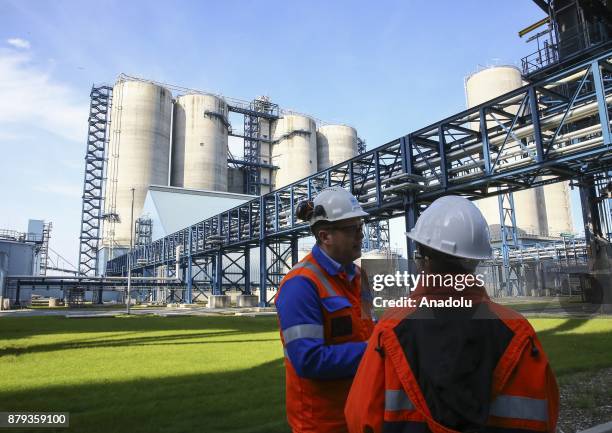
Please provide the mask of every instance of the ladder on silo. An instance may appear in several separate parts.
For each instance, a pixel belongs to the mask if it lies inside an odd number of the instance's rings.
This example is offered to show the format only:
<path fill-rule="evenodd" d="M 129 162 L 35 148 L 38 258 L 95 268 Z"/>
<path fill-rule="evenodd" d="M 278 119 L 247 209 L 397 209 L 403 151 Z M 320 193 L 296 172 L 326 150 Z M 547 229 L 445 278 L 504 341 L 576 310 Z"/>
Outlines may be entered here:
<path fill-rule="evenodd" d="M 43 225 L 42 238 L 42 242 L 41 247 L 39 253 L 39 275 L 45 276 L 47 271 L 49 252 L 49 244 L 50 234 L 52 227 L 52 223 L 50 222 Z"/>
<path fill-rule="evenodd" d="M 259 163 L 260 156 L 261 152 L 260 147 L 260 121 L 259 117 L 250 115 L 244 115 L 244 158 L 245 162 L 255 164 Z M 245 166 L 245 193 L 252 195 L 259 195 L 261 190 L 261 169 L 255 165 Z"/>

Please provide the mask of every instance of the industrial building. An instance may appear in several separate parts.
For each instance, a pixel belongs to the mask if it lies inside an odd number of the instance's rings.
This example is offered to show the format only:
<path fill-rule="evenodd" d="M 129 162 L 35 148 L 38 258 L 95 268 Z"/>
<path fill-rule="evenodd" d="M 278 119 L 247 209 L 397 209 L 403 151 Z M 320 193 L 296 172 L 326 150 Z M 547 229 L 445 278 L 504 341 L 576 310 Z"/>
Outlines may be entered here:
<path fill-rule="evenodd" d="M 7 278 L 42 276 L 46 275 L 50 232 L 52 228 L 52 223 L 46 223 L 42 220 L 29 220 L 27 231 L 23 232 L 4 229 L 0 230 L 0 309 L 8 309 L 16 304 L 24 306 L 30 305 L 32 297 L 32 290 L 27 287 L 18 294 L 7 285 Z"/>
<path fill-rule="evenodd" d="M 309 229 L 295 218 L 295 204 L 334 184 L 349 189 L 371 215 L 366 236 L 367 248 L 390 257 L 388 220 L 403 217 L 407 232 L 423 209 L 439 196 L 456 193 L 475 201 L 489 223 L 496 252 L 495 259 L 483 264 L 494 296 L 537 295 L 560 293 L 575 286 L 597 292 L 601 299 L 612 299 L 609 287 L 612 227 L 612 162 L 610 120 L 612 96 L 612 15 L 608 2 L 571 0 L 549 2 L 535 0 L 545 18 L 518 33 L 537 45 L 537 50 L 521 60 L 521 67 L 497 66 L 481 69 L 465 78 L 466 110 L 367 151 L 355 127 L 324 123 L 308 115 L 284 110 L 265 96 L 246 101 L 121 74 L 113 86 L 92 87 L 80 238 L 80 275 L 73 280 L 10 280 L 6 283 L 29 288 L 62 288 L 69 304 L 85 301 L 104 302 L 104 291 L 114 292 L 118 300 L 125 299 L 126 277 L 139 279 L 131 296 L 141 302 L 208 302 L 208 306 L 227 306 L 231 300 L 227 293 L 240 293 L 237 304 L 268 306 L 282 277 L 298 259 Z M 570 208 L 570 188 L 580 190 L 585 236 L 577 239 Z M 229 139 L 242 140 L 242 155 L 233 155 Z M 414 244 L 406 239 L 407 255 L 413 254 Z"/>

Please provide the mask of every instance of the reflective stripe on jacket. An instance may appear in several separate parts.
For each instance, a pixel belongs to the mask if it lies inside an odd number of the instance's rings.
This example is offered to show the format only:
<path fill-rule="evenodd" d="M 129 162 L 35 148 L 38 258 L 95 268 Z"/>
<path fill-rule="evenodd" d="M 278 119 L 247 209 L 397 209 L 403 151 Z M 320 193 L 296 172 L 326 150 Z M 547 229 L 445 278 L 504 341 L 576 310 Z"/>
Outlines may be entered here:
<path fill-rule="evenodd" d="M 460 296 L 474 300 L 474 308 L 439 311 L 428 308 L 397 309 L 379 322 L 369 343 L 352 386 L 345 410 L 348 427 L 351 433 L 410 433 L 414 432 L 455 433 L 459 431 L 508 432 L 555 432 L 559 406 L 559 395 L 556 381 L 545 353 L 531 325 L 520 314 L 491 302 L 482 289 L 465 291 Z M 458 293 L 437 293 L 441 300 Z M 422 291 L 416 294 L 416 301 L 425 296 Z"/>
<path fill-rule="evenodd" d="M 330 267 L 316 245 L 312 252 L 292 268 L 281 283 L 276 302 L 285 357 L 286 379 L 286 405 L 288 422 L 295 433 L 309 432 L 338 433 L 347 431 L 343 411 L 352 380 L 374 327 L 370 314 L 362 311 L 361 277 L 359 268 L 355 267 L 356 275 L 352 278 Z"/>

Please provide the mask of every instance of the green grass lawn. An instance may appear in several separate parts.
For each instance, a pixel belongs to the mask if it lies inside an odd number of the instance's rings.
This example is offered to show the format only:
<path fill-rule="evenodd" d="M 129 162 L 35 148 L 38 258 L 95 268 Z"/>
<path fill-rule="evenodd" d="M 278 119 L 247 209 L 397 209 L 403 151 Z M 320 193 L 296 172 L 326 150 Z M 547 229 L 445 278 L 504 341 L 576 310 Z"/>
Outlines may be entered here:
<path fill-rule="evenodd" d="M 71 413 L 71 431 L 88 432 L 288 432 L 284 414 L 284 377 L 281 346 L 275 317 L 173 317 L 133 316 L 112 318 L 68 319 L 59 317 L 0 318 L 0 410 L 67 411 Z M 540 334 L 543 344 L 560 379 L 572 373 L 612 366 L 612 319 L 560 319 L 538 318 L 531 321 Z"/>
<path fill-rule="evenodd" d="M 139 432 L 238 431 L 285 432 L 284 409 L 284 378 L 281 347 L 275 318 L 223 317 L 167 317 L 133 317 L 73 319 L 56 317 L 2 318 L 0 324 L 0 410 L 70 411 L 71 415 L 71 431 L 94 432 Z"/>

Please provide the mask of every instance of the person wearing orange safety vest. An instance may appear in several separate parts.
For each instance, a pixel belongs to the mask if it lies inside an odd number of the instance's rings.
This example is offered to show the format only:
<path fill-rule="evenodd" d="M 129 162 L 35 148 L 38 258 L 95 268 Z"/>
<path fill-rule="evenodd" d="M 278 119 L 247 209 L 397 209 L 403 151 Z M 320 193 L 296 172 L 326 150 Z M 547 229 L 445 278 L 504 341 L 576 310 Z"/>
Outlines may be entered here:
<path fill-rule="evenodd" d="M 312 201 L 305 201 L 299 204 L 296 214 L 298 218 L 309 222 L 316 244 L 308 255 L 293 267 L 282 281 L 275 302 L 278 315 L 285 358 L 286 384 L 286 408 L 288 422 L 294 433 L 343 433 L 347 431 L 344 415 L 344 408 L 352 380 L 374 327 L 371 309 L 370 291 L 362 290 L 360 268 L 352 262 L 361 256 L 361 247 L 363 236 L 363 217 L 367 215 L 363 210 L 355 197 L 342 188 L 333 187 L 324 190 Z"/>
<path fill-rule="evenodd" d="M 492 257 L 487 222 L 474 204 L 462 197 L 447 196 L 434 201 L 423 213 L 412 230 L 407 234 L 416 244 L 418 255 L 415 259 L 423 277 L 410 298 L 414 302 L 405 308 L 387 310 L 375 329 L 353 382 L 344 412 L 350 433 L 424 433 L 487 432 L 506 433 L 555 432 L 559 408 L 559 394 L 556 380 L 543 349 L 533 329 L 526 319 L 516 312 L 492 302 L 474 272 L 479 261 Z M 472 307 L 440 308 L 431 301 L 458 300 L 472 301 Z M 454 286 L 447 287 L 438 280 L 424 276 L 453 277 Z M 469 275 L 473 284 L 463 285 Z"/>

